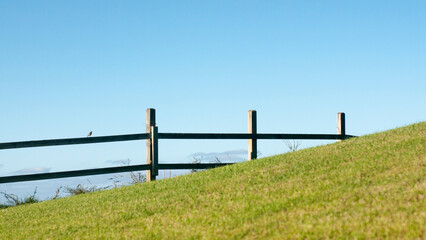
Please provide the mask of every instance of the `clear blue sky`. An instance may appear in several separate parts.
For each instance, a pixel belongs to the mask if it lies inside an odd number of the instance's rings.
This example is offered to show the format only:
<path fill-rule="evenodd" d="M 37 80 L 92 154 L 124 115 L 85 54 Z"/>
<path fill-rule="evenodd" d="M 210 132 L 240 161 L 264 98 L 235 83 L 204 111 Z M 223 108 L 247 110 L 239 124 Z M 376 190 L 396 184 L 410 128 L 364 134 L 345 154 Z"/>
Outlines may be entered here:
<path fill-rule="evenodd" d="M 90 130 L 97 136 L 141 132 L 145 131 L 145 109 L 151 107 L 157 109 L 157 122 L 160 132 L 247 132 L 247 111 L 255 108 L 258 112 L 258 132 L 319 133 L 336 133 L 336 112 L 344 111 L 347 117 L 347 133 L 361 135 L 426 120 L 426 1 L 214 1 L 0 1 L 0 142 L 73 137 L 85 137 Z M 56 171 L 109 166 L 119 160 L 130 159 L 134 164 L 145 161 L 145 142 L 136 142 L 26 149 L 0 151 L 0 176 L 39 170 Z M 191 160 L 190 155 L 197 152 L 220 153 L 232 150 L 247 150 L 247 141 L 160 141 L 160 162 L 182 162 Z M 283 142 L 261 141 L 258 148 L 264 156 L 287 151 Z M 317 144 L 317 142 L 302 142 L 302 148 Z"/>

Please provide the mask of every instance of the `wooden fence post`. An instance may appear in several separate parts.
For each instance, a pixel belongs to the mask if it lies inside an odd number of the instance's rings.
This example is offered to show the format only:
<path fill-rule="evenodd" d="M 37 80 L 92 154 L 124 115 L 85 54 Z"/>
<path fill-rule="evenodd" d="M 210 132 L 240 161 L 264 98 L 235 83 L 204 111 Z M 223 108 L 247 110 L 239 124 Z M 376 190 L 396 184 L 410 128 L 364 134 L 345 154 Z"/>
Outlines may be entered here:
<path fill-rule="evenodd" d="M 248 133 L 251 134 L 257 134 L 257 117 L 256 110 L 249 110 L 248 115 Z M 253 138 L 248 140 L 248 160 L 252 160 L 257 158 L 257 139 L 255 138 Z"/>
<path fill-rule="evenodd" d="M 150 108 L 146 110 L 146 131 L 149 135 L 149 137 L 146 141 L 147 164 L 150 164 L 150 170 L 147 170 L 147 174 L 146 179 L 147 181 L 151 181 L 155 180 L 158 173 L 158 128 L 154 125 L 156 125 L 155 113 L 155 109 L 151 108 Z"/>
<path fill-rule="evenodd" d="M 337 113 L 337 134 L 338 134 L 342 135 L 342 139 L 338 141 L 341 141 L 345 139 L 346 132 L 345 129 L 345 113 L 341 112 Z"/>

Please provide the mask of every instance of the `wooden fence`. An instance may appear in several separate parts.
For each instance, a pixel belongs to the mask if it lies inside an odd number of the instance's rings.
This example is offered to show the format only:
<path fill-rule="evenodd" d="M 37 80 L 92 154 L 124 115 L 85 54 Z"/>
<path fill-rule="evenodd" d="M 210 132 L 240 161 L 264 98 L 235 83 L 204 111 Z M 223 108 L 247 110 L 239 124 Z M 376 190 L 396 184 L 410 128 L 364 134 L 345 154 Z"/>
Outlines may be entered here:
<path fill-rule="evenodd" d="M 146 164 L 81 170 L 45 173 L 8 176 L 0 177 L 0 183 L 6 183 L 71 177 L 104 174 L 147 170 L 147 181 L 151 181 L 155 180 L 159 170 L 164 169 L 206 169 L 231 164 L 233 163 L 171 163 L 163 164 L 159 163 L 158 148 L 159 148 L 158 139 L 243 139 L 248 140 L 248 160 L 256 159 L 257 155 L 257 139 L 287 139 L 310 140 L 342 140 L 353 137 L 352 135 L 346 135 L 345 126 L 345 113 L 337 113 L 337 134 L 274 134 L 257 133 L 257 115 L 255 110 L 250 110 L 248 114 L 248 133 L 159 133 L 156 125 L 155 116 L 155 109 L 149 108 L 146 112 L 146 133 L 93 137 L 58 139 L 15 142 L 0 143 L 0 150 L 37 147 L 66 145 L 99 143 L 140 140 L 146 140 Z"/>

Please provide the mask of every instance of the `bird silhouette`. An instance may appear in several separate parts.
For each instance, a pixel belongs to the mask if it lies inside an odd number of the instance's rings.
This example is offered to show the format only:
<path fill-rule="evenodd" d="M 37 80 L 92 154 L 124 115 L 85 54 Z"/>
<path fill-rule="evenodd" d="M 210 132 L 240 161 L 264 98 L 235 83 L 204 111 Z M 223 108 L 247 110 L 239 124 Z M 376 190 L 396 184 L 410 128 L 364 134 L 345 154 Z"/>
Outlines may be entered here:
<path fill-rule="evenodd" d="M 92 131 L 91 130 L 87 136 L 88 137 L 90 137 L 92 135 Z"/>

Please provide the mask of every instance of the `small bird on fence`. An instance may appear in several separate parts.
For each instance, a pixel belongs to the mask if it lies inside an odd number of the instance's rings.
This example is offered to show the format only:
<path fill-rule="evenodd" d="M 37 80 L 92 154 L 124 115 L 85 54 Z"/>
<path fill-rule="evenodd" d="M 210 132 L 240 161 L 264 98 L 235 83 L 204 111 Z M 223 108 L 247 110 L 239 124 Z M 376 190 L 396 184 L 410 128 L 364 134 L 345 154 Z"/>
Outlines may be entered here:
<path fill-rule="evenodd" d="M 88 137 L 90 137 L 92 135 L 92 131 L 91 130 L 87 136 Z"/>

